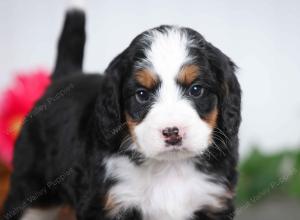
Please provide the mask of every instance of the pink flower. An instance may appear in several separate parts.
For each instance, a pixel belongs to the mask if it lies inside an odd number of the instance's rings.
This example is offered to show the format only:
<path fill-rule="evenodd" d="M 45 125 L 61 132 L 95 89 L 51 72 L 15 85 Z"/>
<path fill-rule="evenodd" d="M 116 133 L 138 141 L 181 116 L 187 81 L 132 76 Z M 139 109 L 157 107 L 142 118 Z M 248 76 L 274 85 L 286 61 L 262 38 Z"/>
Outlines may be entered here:
<path fill-rule="evenodd" d="M 30 112 L 34 104 L 43 94 L 50 82 L 49 72 L 42 69 L 40 69 L 30 72 L 20 72 L 16 78 L 13 86 L 5 91 L 1 99 L 0 104 L 0 158 L 7 166 L 11 167 L 11 163 L 13 154 L 13 150 L 15 141 L 19 133 L 26 115 Z"/>

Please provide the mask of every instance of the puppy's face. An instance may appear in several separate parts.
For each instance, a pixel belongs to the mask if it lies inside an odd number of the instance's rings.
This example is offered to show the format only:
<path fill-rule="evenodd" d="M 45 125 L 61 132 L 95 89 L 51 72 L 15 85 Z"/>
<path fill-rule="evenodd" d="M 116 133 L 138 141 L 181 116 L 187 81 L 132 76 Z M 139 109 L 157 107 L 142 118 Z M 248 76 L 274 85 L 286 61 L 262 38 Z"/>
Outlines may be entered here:
<path fill-rule="evenodd" d="M 218 125 L 219 109 L 218 92 L 221 86 L 216 74 L 209 63 L 208 56 L 203 45 L 204 39 L 200 34 L 189 29 L 169 27 L 161 27 L 146 32 L 135 39 L 129 48 L 131 56 L 129 67 L 130 72 L 127 77 L 123 82 L 122 89 L 122 97 L 125 117 L 133 143 L 130 147 L 131 149 L 139 152 L 147 158 L 152 158 L 162 160 L 174 160 L 197 156 L 204 152 L 213 143 L 213 130 Z"/>

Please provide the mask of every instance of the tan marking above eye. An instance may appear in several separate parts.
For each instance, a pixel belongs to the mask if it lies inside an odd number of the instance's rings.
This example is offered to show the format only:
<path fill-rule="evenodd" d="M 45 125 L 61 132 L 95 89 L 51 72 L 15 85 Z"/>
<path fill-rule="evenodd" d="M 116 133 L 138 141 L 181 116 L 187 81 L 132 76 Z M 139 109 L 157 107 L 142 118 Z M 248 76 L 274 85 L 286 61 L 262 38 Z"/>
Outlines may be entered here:
<path fill-rule="evenodd" d="M 148 89 L 150 89 L 154 87 L 158 83 L 158 79 L 157 75 L 148 70 L 144 69 L 146 70 L 141 70 L 137 72 L 136 71 L 135 77 L 138 82 L 144 87 Z"/>
<path fill-rule="evenodd" d="M 199 66 L 191 64 L 192 65 L 187 65 L 183 67 L 178 75 L 178 81 L 183 84 L 185 85 L 189 85 L 197 78 L 200 73 L 200 69 Z"/>
<path fill-rule="evenodd" d="M 216 106 L 213 110 L 204 117 L 204 121 L 206 121 L 211 128 L 215 128 L 217 126 L 217 122 L 218 114 L 219 113 L 217 108 Z"/>

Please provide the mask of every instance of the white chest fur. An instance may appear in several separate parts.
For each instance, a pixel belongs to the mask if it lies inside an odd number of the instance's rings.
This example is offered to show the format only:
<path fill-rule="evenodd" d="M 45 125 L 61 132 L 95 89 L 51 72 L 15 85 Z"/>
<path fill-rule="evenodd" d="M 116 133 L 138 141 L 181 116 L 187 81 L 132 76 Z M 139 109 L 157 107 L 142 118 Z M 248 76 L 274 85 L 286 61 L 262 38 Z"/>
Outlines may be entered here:
<path fill-rule="evenodd" d="M 108 195 L 115 205 L 112 211 L 113 215 L 118 213 L 120 210 L 135 207 L 141 210 L 144 220 L 186 220 L 193 216 L 194 212 L 206 206 L 221 208 L 221 204 L 219 198 L 226 194 L 224 186 L 213 183 L 208 180 L 209 176 L 198 171 L 191 162 L 185 161 L 174 161 L 170 162 L 150 161 L 142 165 L 137 166 L 132 163 L 125 157 L 115 157 L 107 160 L 106 166 L 107 170 L 107 177 L 112 177 L 118 180 L 117 184 L 112 187 Z"/>

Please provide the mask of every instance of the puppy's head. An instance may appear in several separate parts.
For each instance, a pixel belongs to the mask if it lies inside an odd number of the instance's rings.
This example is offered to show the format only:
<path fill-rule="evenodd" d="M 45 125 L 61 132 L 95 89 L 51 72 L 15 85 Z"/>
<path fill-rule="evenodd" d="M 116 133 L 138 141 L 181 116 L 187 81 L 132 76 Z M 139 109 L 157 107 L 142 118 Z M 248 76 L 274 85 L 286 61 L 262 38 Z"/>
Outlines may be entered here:
<path fill-rule="evenodd" d="M 228 138 L 237 134 L 240 120 L 240 88 L 234 73 L 235 66 L 228 57 L 209 43 L 198 33 L 190 29 L 168 26 L 162 26 L 143 33 L 135 38 L 128 48 L 111 63 L 106 71 L 107 80 L 105 83 L 104 90 L 106 94 L 101 104 L 102 130 L 106 130 L 106 137 L 126 128 L 127 135 L 122 141 L 121 151 L 126 146 L 127 150 L 137 152 L 147 158 L 152 158 L 162 160 L 175 160 L 198 156 L 204 153 L 209 147 L 214 145 L 217 137 L 217 132 L 221 133 Z"/>

